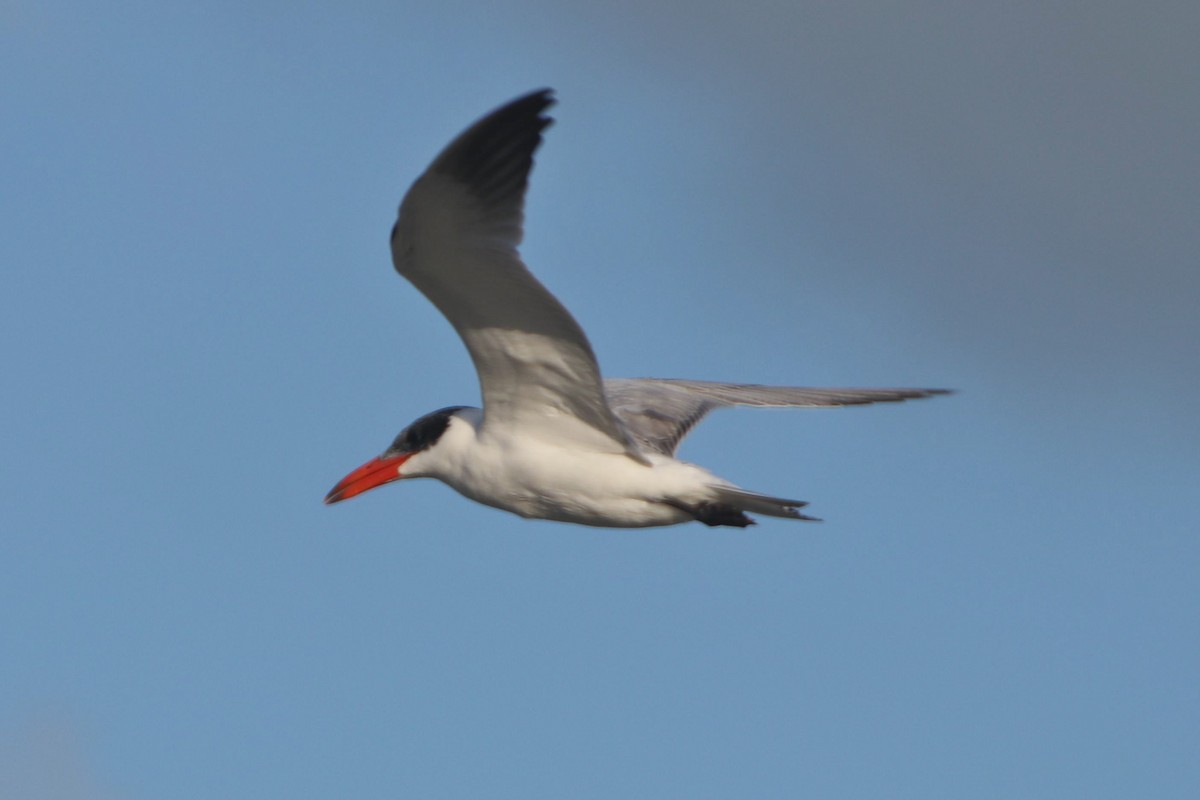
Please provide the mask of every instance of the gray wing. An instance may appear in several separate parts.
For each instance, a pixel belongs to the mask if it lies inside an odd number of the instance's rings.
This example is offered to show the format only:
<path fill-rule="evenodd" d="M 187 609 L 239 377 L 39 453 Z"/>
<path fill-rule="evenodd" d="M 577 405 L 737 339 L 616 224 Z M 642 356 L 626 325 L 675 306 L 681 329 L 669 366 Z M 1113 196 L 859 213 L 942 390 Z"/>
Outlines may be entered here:
<path fill-rule="evenodd" d="M 834 407 L 909 400 L 950 393 L 943 389 L 879 388 L 828 388 L 782 387 L 668 379 L 609 379 L 603 382 L 609 405 L 635 441 L 645 449 L 671 456 L 686 435 L 711 409 L 730 406 L 782 407 Z"/>
<path fill-rule="evenodd" d="M 550 120 L 543 112 L 554 102 L 548 89 L 516 99 L 481 119 L 449 144 L 411 188 L 402 202 L 391 242 L 394 267 L 439 309 L 465 342 L 478 374 L 484 406 L 483 430 L 502 429 L 530 437 L 548 437 L 594 451 L 626 453 L 640 459 L 639 451 L 606 404 L 597 363 L 584 332 L 565 308 L 526 268 L 516 250 L 522 238 L 524 199 L 535 151 Z"/>

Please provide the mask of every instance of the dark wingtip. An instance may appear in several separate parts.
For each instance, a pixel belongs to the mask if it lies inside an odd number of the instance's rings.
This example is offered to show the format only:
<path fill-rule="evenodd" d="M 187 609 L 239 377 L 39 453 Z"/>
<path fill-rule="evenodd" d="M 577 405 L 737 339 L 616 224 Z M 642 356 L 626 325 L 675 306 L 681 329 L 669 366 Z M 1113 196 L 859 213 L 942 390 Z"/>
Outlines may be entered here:
<path fill-rule="evenodd" d="M 488 204 L 498 204 L 518 200 L 524 194 L 533 162 L 533 154 L 541 144 L 543 131 L 554 121 L 543 113 L 556 102 L 552 89 L 544 88 L 519 97 L 487 114 L 461 134 L 440 154 L 431 167 L 431 171 L 446 175 L 468 186 L 475 195 Z"/>

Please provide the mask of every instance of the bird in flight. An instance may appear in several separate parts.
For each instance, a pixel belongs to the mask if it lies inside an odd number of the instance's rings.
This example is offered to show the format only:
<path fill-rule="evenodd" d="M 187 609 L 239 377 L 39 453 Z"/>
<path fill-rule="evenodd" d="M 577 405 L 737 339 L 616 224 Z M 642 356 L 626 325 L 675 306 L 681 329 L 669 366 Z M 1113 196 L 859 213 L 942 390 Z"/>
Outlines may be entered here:
<path fill-rule="evenodd" d="M 710 410 L 726 406 L 825 407 L 900 401 L 947 393 L 942 389 L 782 387 L 669 379 L 603 379 L 585 332 L 560 302 L 527 270 L 517 250 L 523 235 L 524 199 L 535 152 L 552 120 L 544 113 L 555 102 L 550 89 L 525 95 L 486 115 L 451 142 L 412 186 L 402 201 L 390 241 L 394 268 L 439 309 L 464 341 L 478 375 L 484 407 L 452 406 L 424 415 L 402 430 L 385 452 L 348 474 L 324 498 L 329 505 L 402 478 L 437 477 L 469 499 L 526 517 L 606 527 L 651 527 L 698 521 L 707 525 L 744 527 L 755 523 L 746 513 L 816 522 L 800 511 L 807 503 L 746 490 L 674 455 L 681 440 Z"/>

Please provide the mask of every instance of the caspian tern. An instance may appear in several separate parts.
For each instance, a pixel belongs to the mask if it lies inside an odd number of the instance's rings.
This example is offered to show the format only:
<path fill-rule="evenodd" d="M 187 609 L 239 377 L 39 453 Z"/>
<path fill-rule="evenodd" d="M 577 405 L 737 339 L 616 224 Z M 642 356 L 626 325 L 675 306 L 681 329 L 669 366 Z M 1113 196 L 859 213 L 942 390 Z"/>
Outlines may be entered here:
<path fill-rule="evenodd" d="M 710 526 L 746 526 L 754 523 L 746 513 L 816 521 L 798 511 L 808 503 L 747 491 L 673 455 L 682 438 L 712 409 L 725 406 L 824 407 L 899 401 L 946 393 L 939 389 L 846 389 L 783 387 L 660 379 L 602 379 L 591 345 L 575 319 L 523 265 L 517 249 L 523 235 L 523 207 L 533 156 L 551 119 L 544 113 L 554 102 L 551 90 L 540 90 L 517 99 L 485 116 L 451 142 L 407 191 L 390 238 L 394 267 L 439 309 L 464 341 L 479 376 L 484 409 L 456 405 L 427 414 L 406 427 L 382 454 L 344 477 L 327 495 L 325 503 L 335 503 L 401 478 L 437 477 L 470 499 L 526 517 L 608 527 L 664 526 L 696 520 Z"/>

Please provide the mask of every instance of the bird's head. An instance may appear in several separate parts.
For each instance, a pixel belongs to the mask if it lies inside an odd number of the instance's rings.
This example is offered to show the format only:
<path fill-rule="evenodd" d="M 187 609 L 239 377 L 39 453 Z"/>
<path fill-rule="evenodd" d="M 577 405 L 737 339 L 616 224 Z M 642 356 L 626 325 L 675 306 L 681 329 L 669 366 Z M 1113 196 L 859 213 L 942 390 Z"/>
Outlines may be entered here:
<path fill-rule="evenodd" d="M 327 504 L 333 504 L 394 481 L 408 477 L 419 477 L 422 473 L 418 464 L 412 460 L 431 450 L 438 442 L 449 426 L 452 418 L 466 406 L 452 406 L 429 413 L 419 418 L 402 430 L 387 449 L 379 456 L 367 462 L 347 475 L 332 488 L 323 501 Z"/>

